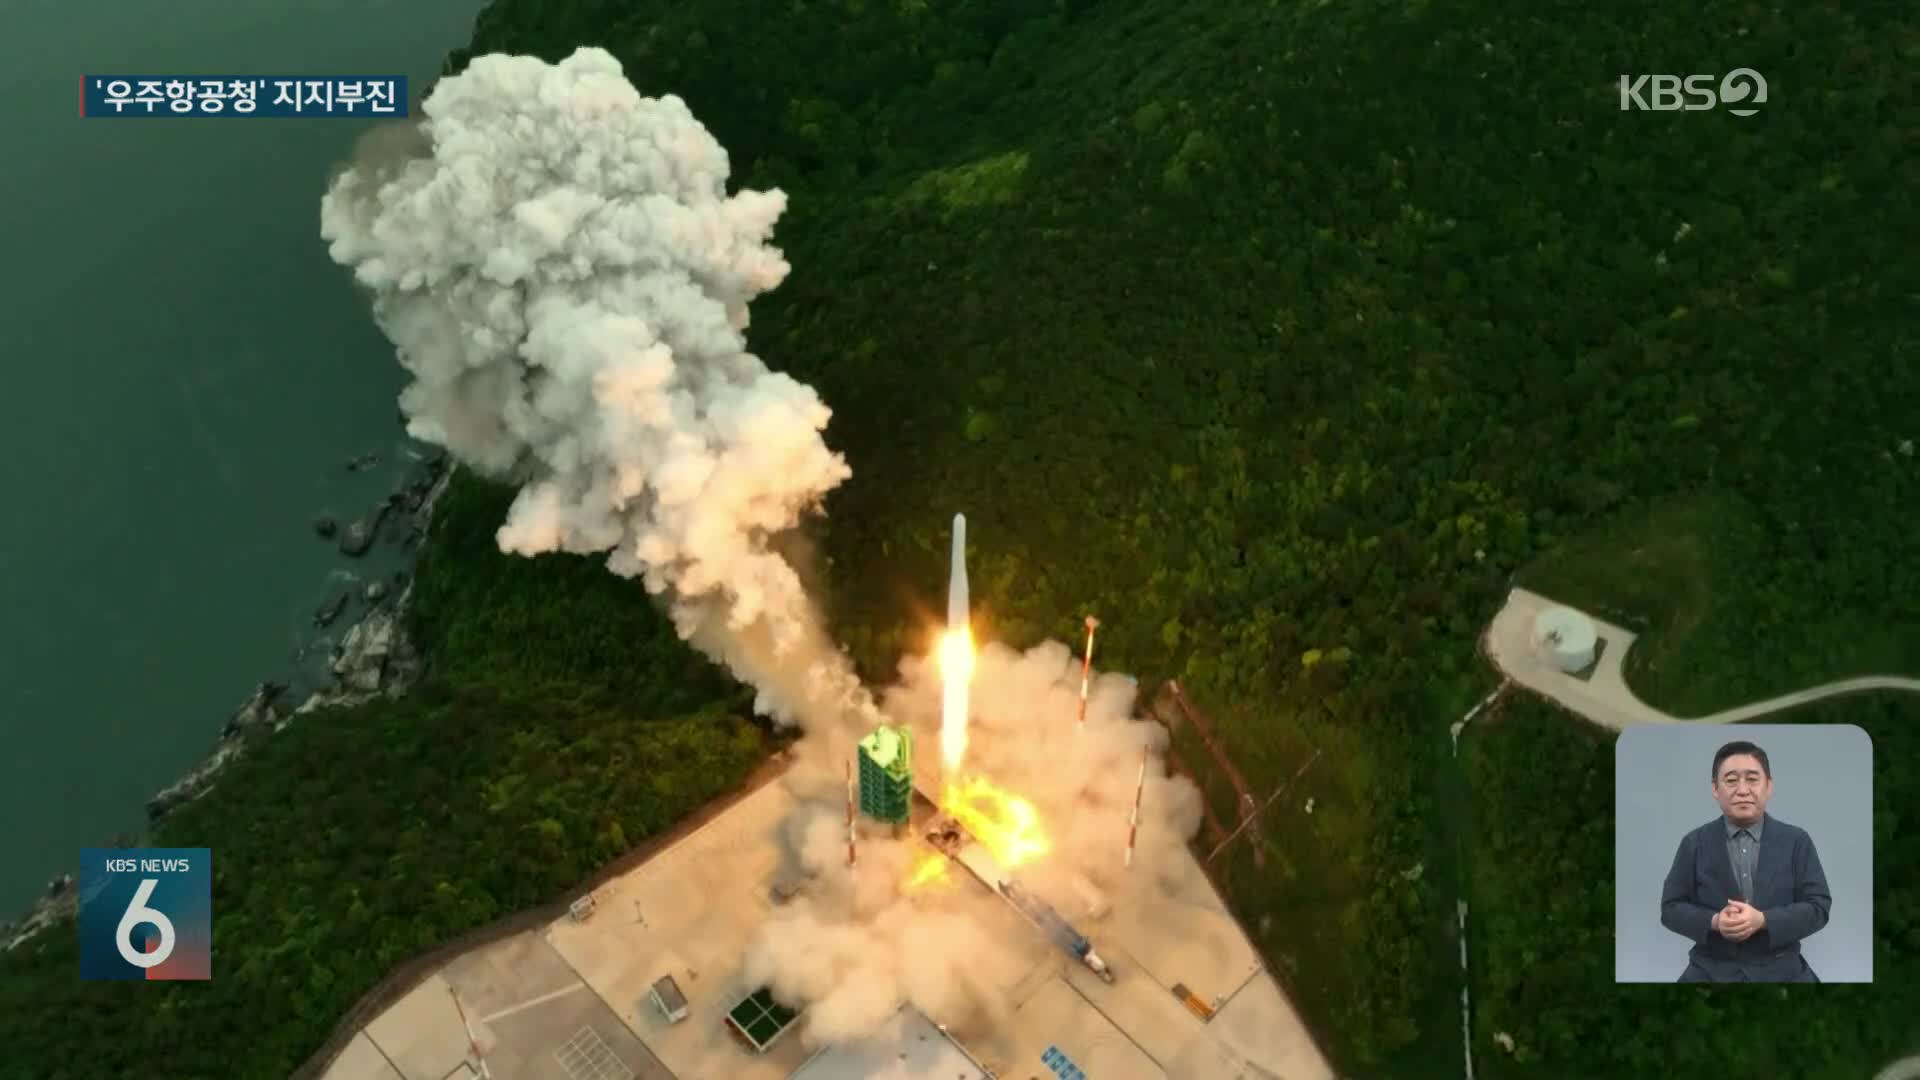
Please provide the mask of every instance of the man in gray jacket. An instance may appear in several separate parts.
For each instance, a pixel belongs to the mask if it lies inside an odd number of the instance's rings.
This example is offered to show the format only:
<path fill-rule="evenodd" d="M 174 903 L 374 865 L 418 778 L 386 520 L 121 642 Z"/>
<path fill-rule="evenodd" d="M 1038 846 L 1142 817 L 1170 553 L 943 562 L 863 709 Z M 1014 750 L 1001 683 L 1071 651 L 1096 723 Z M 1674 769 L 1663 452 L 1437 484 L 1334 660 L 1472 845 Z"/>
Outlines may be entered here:
<path fill-rule="evenodd" d="M 1723 814 L 1683 836 L 1664 884 L 1661 906 L 1661 924 L 1693 942 L 1689 964 L 1678 982 L 1819 982 L 1801 954 L 1800 942 L 1827 925 L 1832 899 L 1813 841 L 1806 831 L 1765 814 L 1773 788 L 1769 759 L 1764 750 L 1750 742 L 1738 741 L 1721 746 L 1713 761 L 1712 792 Z"/>

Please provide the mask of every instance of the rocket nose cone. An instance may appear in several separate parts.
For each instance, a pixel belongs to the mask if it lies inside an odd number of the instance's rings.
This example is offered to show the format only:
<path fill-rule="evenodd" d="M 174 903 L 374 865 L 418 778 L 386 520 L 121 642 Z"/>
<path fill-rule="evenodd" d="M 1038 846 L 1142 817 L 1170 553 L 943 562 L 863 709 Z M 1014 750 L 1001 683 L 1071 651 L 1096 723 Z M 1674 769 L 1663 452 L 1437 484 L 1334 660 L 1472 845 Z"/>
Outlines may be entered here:
<path fill-rule="evenodd" d="M 948 624 L 950 629 L 965 625 L 969 604 L 967 576 L 965 565 L 965 518 L 961 513 L 954 516 L 948 603 Z"/>

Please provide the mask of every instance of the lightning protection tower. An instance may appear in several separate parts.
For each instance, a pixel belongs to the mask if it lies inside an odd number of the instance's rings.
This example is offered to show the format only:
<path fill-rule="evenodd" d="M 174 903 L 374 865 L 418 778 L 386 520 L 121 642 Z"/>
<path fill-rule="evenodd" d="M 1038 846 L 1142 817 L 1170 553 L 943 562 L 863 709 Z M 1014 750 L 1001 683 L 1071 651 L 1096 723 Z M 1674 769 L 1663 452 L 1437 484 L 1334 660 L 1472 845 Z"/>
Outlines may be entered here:
<path fill-rule="evenodd" d="M 908 826 L 912 799 L 911 739 L 908 729 L 882 725 L 859 742 L 859 803 L 861 811 L 871 818 L 892 824 L 897 832 Z"/>

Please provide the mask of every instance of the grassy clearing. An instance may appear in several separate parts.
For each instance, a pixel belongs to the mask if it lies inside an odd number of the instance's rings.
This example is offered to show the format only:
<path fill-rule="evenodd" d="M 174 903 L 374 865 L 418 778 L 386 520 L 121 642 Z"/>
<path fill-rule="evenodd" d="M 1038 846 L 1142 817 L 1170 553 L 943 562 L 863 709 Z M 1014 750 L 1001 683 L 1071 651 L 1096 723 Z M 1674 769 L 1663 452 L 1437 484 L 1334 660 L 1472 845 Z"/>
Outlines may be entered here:
<path fill-rule="evenodd" d="M 1517 580 L 1527 587 L 1619 623 L 1639 635 L 1624 668 L 1629 684 L 1647 702 L 1682 716 L 1697 716 L 1832 680 L 1865 674 L 1920 674 L 1920 621 L 1893 608 L 1891 595 L 1882 599 L 1881 615 L 1835 604 L 1807 583 L 1832 579 L 1827 559 L 1795 558 L 1793 538 L 1774 533 L 1754 504 L 1728 494 L 1698 494 L 1633 509 L 1577 541 L 1564 545 L 1520 572 Z"/>

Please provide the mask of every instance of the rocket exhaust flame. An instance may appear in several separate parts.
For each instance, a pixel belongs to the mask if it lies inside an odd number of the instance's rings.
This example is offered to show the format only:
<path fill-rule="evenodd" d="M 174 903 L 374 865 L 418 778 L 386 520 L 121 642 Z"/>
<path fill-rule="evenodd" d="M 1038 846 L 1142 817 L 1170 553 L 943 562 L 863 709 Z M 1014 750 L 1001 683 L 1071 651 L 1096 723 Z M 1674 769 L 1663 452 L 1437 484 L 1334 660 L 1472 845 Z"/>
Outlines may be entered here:
<path fill-rule="evenodd" d="M 931 854 L 923 857 L 906 883 L 906 889 L 913 890 L 944 877 L 948 859 L 944 854 Z"/>
<path fill-rule="evenodd" d="M 995 786 L 985 778 L 975 776 L 962 785 L 949 783 L 943 795 L 941 808 L 950 815 L 982 846 L 986 848 L 998 865 L 1007 871 L 1048 853 L 1052 847 L 1041 829 L 1038 810 L 1029 801 Z"/>
<path fill-rule="evenodd" d="M 943 682 L 941 734 L 942 762 L 948 777 L 958 776 L 967 749 L 968 687 L 974 664 L 974 649 L 970 629 L 970 598 L 965 562 L 965 515 L 956 514 L 953 523 L 946 632 L 940 640 L 939 659 Z"/>

